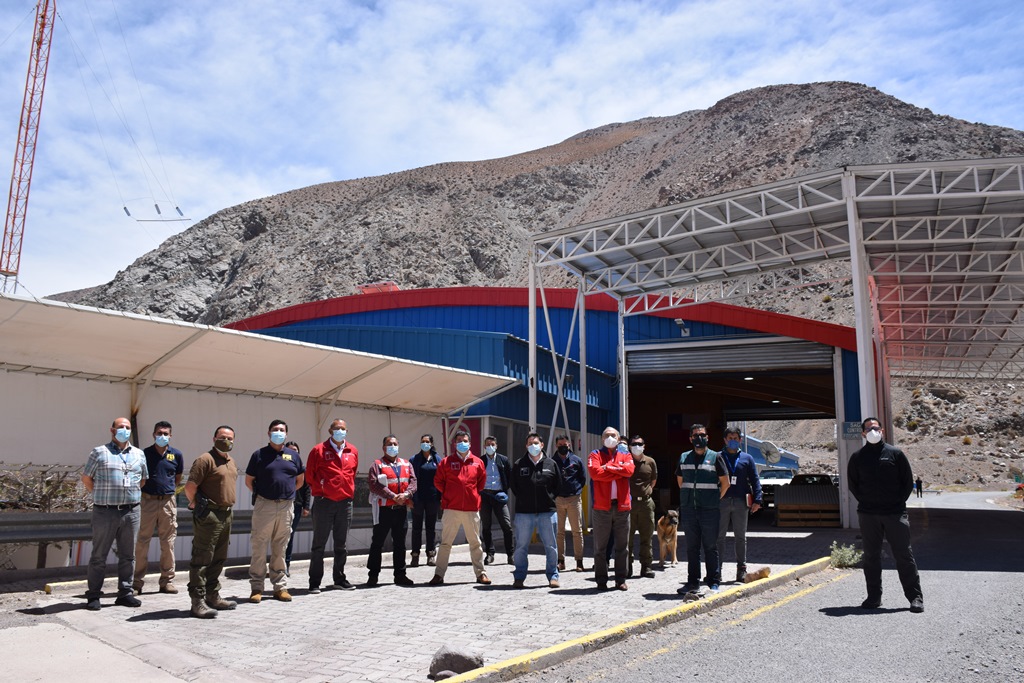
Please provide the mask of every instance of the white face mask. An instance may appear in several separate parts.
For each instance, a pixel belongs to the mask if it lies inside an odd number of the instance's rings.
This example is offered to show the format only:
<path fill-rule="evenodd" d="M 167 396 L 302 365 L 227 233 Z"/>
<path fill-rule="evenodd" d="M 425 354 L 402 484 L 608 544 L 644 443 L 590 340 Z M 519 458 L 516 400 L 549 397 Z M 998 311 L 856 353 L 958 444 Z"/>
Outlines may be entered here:
<path fill-rule="evenodd" d="M 484 449 L 486 454 L 490 456 L 490 455 L 494 455 L 496 452 L 496 446 L 494 445 L 486 445 Z"/>
<path fill-rule="evenodd" d="M 527 446 L 527 448 L 529 454 L 534 460 L 538 459 L 542 451 L 542 447 L 538 444 L 531 444 Z"/>
<path fill-rule="evenodd" d="M 633 455 L 638 456 L 642 455 L 644 451 L 644 446 L 631 446 L 630 449 Z"/>
<path fill-rule="evenodd" d="M 610 436 L 605 438 L 603 443 L 606 448 L 611 449 L 616 448 L 618 441 L 617 437 Z"/>
<path fill-rule="evenodd" d="M 872 444 L 877 444 L 882 440 L 882 436 L 881 431 L 877 428 L 873 428 L 868 430 L 865 437 L 868 442 Z"/>

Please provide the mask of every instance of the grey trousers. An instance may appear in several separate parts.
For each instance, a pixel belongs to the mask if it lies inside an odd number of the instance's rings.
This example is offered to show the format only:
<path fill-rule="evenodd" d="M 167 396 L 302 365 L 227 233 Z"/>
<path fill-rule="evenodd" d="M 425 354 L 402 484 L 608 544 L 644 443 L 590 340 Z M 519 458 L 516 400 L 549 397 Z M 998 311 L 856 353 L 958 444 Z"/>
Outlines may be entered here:
<path fill-rule="evenodd" d="M 744 499 L 728 496 L 721 498 L 719 509 L 719 528 L 717 540 L 718 551 L 721 565 L 725 565 L 725 542 L 728 529 L 731 521 L 735 539 L 734 545 L 737 566 L 746 567 L 746 535 L 749 517 L 749 510 Z"/>
<path fill-rule="evenodd" d="M 138 505 L 128 509 L 105 508 L 94 506 L 92 513 L 92 551 L 87 572 L 87 583 L 86 600 L 99 599 L 102 594 L 102 586 L 104 581 L 107 556 L 112 546 L 116 544 L 118 582 L 117 591 L 118 597 L 132 595 L 132 586 L 135 564 L 135 548 L 140 522 L 140 509 Z"/>

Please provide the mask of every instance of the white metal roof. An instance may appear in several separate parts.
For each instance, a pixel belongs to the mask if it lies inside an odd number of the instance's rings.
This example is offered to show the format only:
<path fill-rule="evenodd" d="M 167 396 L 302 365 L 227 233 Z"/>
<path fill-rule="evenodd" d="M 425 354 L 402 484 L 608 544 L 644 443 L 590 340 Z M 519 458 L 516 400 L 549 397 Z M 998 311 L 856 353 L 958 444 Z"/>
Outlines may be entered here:
<path fill-rule="evenodd" d="M 847 167 L 538 235 L 532 240 L 538 267 L 560 266 L 581 277 L 586 293 L 604 292 L 625 301 L 626 315 L 807 284 L 803 265 L 834 259 L 850 259 L 853 251 L 862 248 L 884 354 L 893 374 L 949 377 L 1023 378 L 1024 367 L 1024 158 L 1012 158 Z"/>
<path fill-rule="evenodd" d="M 384 408 L 447 415 L 519 383 L 515 379 L 189 323 L 16 296 L 0 295 L 0 370 L 135 383 L 140 392 L 153 385 Z"/>

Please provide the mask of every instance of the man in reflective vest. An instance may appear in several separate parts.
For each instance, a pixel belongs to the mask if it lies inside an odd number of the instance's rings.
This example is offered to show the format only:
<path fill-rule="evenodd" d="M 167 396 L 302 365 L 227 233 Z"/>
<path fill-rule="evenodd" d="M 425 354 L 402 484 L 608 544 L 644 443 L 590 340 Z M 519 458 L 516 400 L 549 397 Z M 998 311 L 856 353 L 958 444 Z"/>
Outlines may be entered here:
<path fill-rule="evenodd" d="M 392 538 L 394 581 L 395 585 L 411 586 L 414 582 L 406 576 L 406 549 L 405 542 L 407 529 L 408 509 L 412 505 L 417 486 L 415 474 L 409 461 L 399 458 L 399 441 L 395 435 L 387 435 L 382 441 L 383 458 L 376 460 L 369 471 L 370 502 L 373 516 L 373 531 L 367 563 L 368 574 L 367 587 L 377 586 L 382 560 L 382 551 L 385 540 L 390 532 Z"/>
<path fill-rule="evenodd" d="M 713 591 L 717 591 L 720 583 L 720 568 L 717 540 L 719 521 L 719 501 L 729 487 L 728 468 L 721 454 L 707 448 L 707 430 L 703 424 L 693 424 L 690 431 L 690 439 L 694 449 L 681 454 L 677 474 L 677 482 L 680 488 L 680 501 L 679 520 L 685 534 L 688 566 L 687 582 L 677 591 L 681 594 L 696 592 L 700 586 L 700 554 L 703 547 L 706 572 L 705 583 Z"/>

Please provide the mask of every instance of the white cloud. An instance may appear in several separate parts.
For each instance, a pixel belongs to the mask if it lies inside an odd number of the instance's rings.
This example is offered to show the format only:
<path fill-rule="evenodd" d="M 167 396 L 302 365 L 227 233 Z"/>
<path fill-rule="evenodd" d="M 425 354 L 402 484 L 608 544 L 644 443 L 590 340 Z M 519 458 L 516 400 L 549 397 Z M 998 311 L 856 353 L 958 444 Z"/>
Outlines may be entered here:
<path fill-rule="evenodd" d="M 968 120 L 1024 128 L 1024 62 L 1017 44 L 1024 6 L 1015 0 L 966 3 L 944 0 L 911 3 L 822 1 L 518 0 L 496 3 L 473 0 L 308 0 L 300 4 L 263 0 L 105 1 L 60 4 L 22 258 L 21 280 L 35 295 L 99 284 L 185 225 L 178 223 L 137 223 L 123 215 L 123 203 L 138 217 L 154 218 L 153 201 L 172 212 L 175 202 L 194 220 L 242 201 L 315 183 L 374 175 L 440 162 L 494 158 L 537 148 L 604 124 L 707 107 L 734 92 L 769 84 L 834 80 L 860 81 L 916 105 Z M 0 169 L 13 154 L 35 0 L 14 0 L 0 7 Z"/>

